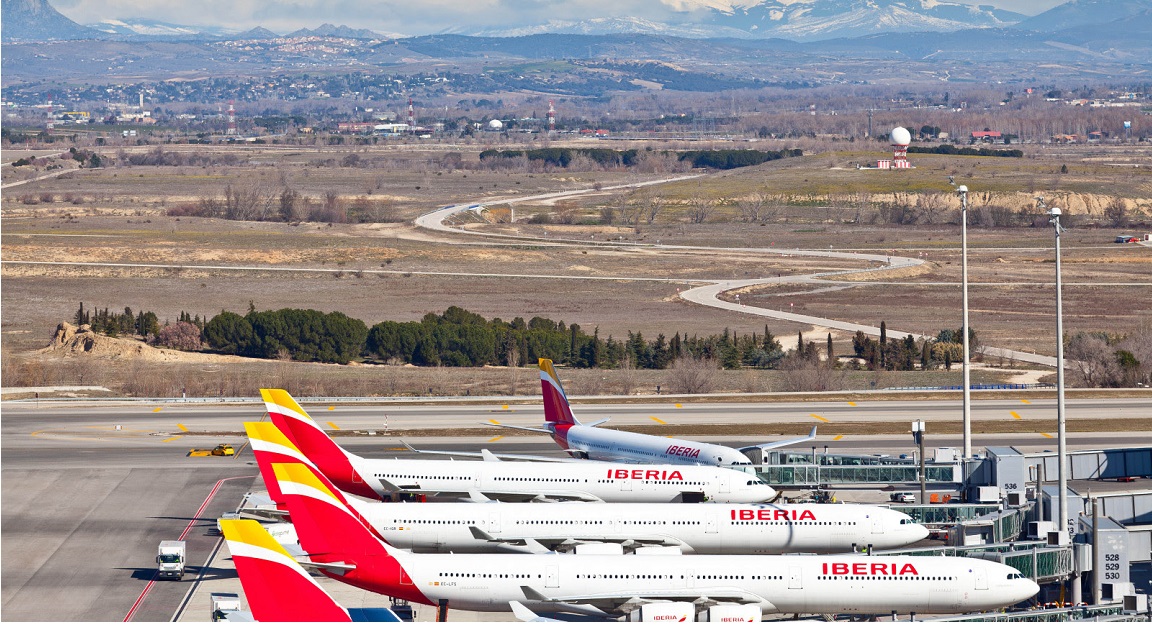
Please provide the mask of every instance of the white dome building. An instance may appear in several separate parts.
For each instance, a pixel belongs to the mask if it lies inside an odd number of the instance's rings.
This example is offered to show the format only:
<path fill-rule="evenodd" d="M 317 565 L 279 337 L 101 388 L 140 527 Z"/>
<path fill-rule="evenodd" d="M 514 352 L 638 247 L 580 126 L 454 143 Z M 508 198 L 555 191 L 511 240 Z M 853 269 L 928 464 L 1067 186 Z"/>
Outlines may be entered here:
<path fill-rule="evenodd" d="M 504 123 L 498 119 L 494 119 L 488 122 L 488 128 L 494 131 L 498 131 L 504 129 Z"/>
<path fill-rule="evenodd" d="M 902 127 L 896 127 L 891 132 L 889 137 L 893 150 L 893 160 L 880 160 L 877 168 L 888 169 L 908 169 L 912 168 L 910 163 L 907 158 L 907 150 L 911 140 L 911 135 L 909 131 Z"/>

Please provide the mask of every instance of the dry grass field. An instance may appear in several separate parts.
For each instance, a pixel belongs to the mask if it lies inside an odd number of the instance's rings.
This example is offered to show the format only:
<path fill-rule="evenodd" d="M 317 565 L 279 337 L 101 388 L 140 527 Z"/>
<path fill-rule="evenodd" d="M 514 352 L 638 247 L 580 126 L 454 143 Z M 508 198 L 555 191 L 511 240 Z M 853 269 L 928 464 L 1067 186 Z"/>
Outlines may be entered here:
<path fill-rule="evenodd" d="M 144 394 L 185 386 L 241 392 L 258 371 L 263 384 L 336 380 L 351 393 L 534 393 L 530 371 L 426 371 L 395 367 L 325 367 L 295 363 L 220 364 L 218 368 L 123 362 L 82 363 L 33 354 L 78 307 L 147 310 L 173 322 L 182 310 L 205 318 L 224 310 L 304 308 L 343 312 L 368 322 L 413 320 L 455 304 L 488 317 L 545 316 L 619 338 L 634 330 L 646 336 L 764 331 L 764 319 L 691 305 L 676 294 L 696 282 L 813 273 L 862 267 L 860 261 L 710 249 L 725 248 L 825 249 L 922 257 L 926 266 L 880 279 L 855 278 L 829 287 L 763 288 L 741 294 L 744 303 L 928 334 L 960 325 L 958 200 L 945 179 L 952 174 L 971 189 L 970 213 L 983 205 L 1025 209 L 1037 194 L 1072 213 L 1062 252 L 1066 332 L 1131 333 L 1152 319 L 1152 248 L 1111 243 L 1116 234 L 1135 230 L 1092 227 L 1112 198 L 1122 198 L 1135 221 L 1152 218 L 1152 175 L 1144 148 L 1121 148 L 1110 156 L 1064 156 L 1065 148 L 1030 149 L 1024 159 L 917 155 L 913 172 L 857 171 L 855 163 L 872 164 L 884 151 L 831 151 L 624 193 L 606 188 L 676 174 L 603 171 L 544 172 L 538 167 L 490 170 L 477 164 L 478 148 L 399 147 L 383 149 L 217 149 L 234 155 L 231 166 L 122 166 L 80 171 L 3 190 L 2 303 L 4 386 L 36 377 L 56 383 L 100 380 Z M 984 344 L 1050 354 L 1055 350 L 1052 228 L 974 228 L 969 229 L 972 324 Z M 367 198 L 385 203 L 398 222 L 349 225 L 221 220 L 164 215 L 173 205 L 221 195 L 228 186 L 273 196 L 288 186 L 309 197 Z M 591 189 L 574 202 L 573 224 L 524 224 L 532 214 L 555 212 L 556 204 L 516 204 L 517 224 L 472 225 L 511 238 L 538 238 L 528 242 L 434 234 L 416 229 L 410 220 L 447 204 L 488 201 L 573 189 Z M 654 387 L 664 372 L 609 373 L 580 383 L 574 393 L 617 393 Z M 872 219 L 880 203 L 910 198 L 934 210 L 932 224 L 895 225 Z M 666 203 L 651 223 L 598 225 L 604 208 L 635 207 L 657 196 Z M 725 372 L 715 390 L 768 391 L 778 387 L 776 372 Z M 845 389 L 892 385 L 905 374 L 853 372 L 844 376 Z M 768 327 L 791 349 L 798 329 L 822 344 L 823 329 L 769 320 Z M 766 193 L 765 221 L 741 222 L 741 202 L 757 191 Z M 687 221 L 693 200 L 704 198 L 715 209 L 703 224 Z M 989 363 L 1006 370 L 977 370 L 990 380 L 1012 379 L 1010 362 Z M 833 334 L 837 354 L 851 354 L 851 335 Z M 920 375 L 925 385 L 959 377 L 956 371 Z M 597 241 L 585 246 L 551 244 L 556 238 Z M 355 166 L 340 166 L 351 152 L 357 154 Z M 445 153 L 460 154 L 448 168 Z"/>

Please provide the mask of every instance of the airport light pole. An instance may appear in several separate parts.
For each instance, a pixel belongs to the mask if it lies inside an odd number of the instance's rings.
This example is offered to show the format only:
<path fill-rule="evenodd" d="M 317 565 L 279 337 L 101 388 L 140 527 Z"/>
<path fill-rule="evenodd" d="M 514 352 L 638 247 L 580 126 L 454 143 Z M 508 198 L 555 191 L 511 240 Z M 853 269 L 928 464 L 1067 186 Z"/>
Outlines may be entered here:
<path fill-rule="evenodd" d="M 970 399 L 970 364 L 968 282 L 967 257 L 967 201 L 968 189 L 966 185 L 957 185 L 956 192 L 960 194 L 961 202 L 962 226 L 962 301 L 963 389 L 962 412 L 963 436 L 963 459 L 968 460 L 972 455 Z M 953 177 L 949 176 L 949 183 L 955 185 Z"/>
<path fill-rule="evenodd" d="M 919 449 L 919 469 L 920 493 L 920 504 L 927 504 L 926 485 L 925 458 L 924 453 L 924 436 L 926 432 L 925 425 L 923 420 L 916 420 L 912 422 L 912 433 L 915 441 Z"/>
<path fill-rule="evenodd" d="M 1057 392 L 1058 450 L 1058 515 L 1061 528 L 1070 539 L 1073 533 L 1070 529 L 1067 505 L 1067 474 L 1064 379 L 1062 296 L 1060 247 L 1061 232 L 1064 230 L 1059 221 L 1061 210 L 1054 207 L 1048 211 L 1050 221 L 1054 228 L 1055 240 L 1056 309 L 1057 357 Z"/>

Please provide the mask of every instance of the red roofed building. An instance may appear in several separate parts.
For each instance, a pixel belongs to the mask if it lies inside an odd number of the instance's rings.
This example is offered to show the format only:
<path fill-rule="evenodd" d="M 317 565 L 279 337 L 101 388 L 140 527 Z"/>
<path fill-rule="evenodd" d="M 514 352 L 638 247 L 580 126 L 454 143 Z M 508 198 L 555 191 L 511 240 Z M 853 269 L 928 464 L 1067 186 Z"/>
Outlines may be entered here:
<path fill-rule="evenodd" d="M 973 141 L 981 140 L 988 141 L 994 141 L 1002 138 L 1002 133 L 998 131 L 986 130 L 981 131 L 975 131 L 971 132 L 971 137 Z"/>

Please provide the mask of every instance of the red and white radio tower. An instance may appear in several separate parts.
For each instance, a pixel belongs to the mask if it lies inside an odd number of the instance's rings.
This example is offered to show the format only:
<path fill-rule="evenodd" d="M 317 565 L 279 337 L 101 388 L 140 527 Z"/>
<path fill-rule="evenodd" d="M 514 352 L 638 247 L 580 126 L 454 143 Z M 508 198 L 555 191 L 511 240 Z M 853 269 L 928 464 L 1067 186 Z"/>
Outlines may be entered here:
<path fill-rule="evenodd" d="M 226 135 L 237 135 L 238 132 L 236 124 L 236 119 L 234 107 L 234 100 L 230 100 L 229 103 Z"/>
<path fill-rule="evenodd" d="M 547 118 L 549 131 L 554 131 L 555 129 L 556 112 L 553 101 L 549 99 L 549 108 L 547 114 Z"/>
<path fill-rule="evenodd" d="M 407 123 L 410 131 L 415 128 L 415 118 L 414 111 L 413 102 L 411 97 L 409 97 L 408 104 Z"/>
<path fill-rule="evenodd" d="M 53 108 L 53 104 L 51 98 L 47 101 L 47 116 L 46 129 L 50 131 L 54 129 L 54 119 L 52 114 Z"/>

